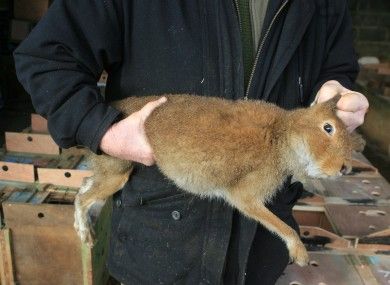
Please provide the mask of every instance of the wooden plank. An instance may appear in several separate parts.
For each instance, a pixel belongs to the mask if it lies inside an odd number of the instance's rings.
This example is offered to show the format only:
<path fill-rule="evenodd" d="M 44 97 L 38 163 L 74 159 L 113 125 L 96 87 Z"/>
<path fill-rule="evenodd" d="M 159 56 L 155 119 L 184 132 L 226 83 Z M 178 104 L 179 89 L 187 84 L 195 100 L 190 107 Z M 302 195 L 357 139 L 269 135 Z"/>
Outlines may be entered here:
<path fill-rule="evenodd" d="M 22 182 L 33 183 L 35 180 L 34 170 L 34 166 L 33 165 L 17 163 L 0 161 L 0 180 L 18 181 Z"/>
<path fill-rule="evenodd" d="M 390 227 L 390 221 L 389 217 L 390 213 L 390 206 L 373 206 L 351 205 L 347 207 L 345 205 L 327 204 L 325 207 L 330 220 L 334 228 L 338 234 L 344 237 L 363 237 L 375 232 L 382 231 Z"/>
<path fill-rule="evenodd" d="M 3 209 L 5 222 L 8 227 L 13 230 L 16 227 L 25 226 L 44 227 L 69 228 L 73 229 L 74 213 L 74 208 L 72 205 L 44 204 L 35 204 L 37 205 L 26 203 L 11 203 L 7 201 L 3 203 Z"/>
<path fill-rule="evenodd" d="M 305 240 L 316 239 L 327 240 L 327 242 L 323 245 L 327 248 L 336 249 L 347 249 L 351 247 L 351 243 L 350 241 L 339 236 L 331 232 L 324 229 L 318 227 L 308 226 L 300 226 L 300 229 L 301 237 L 305 242 Z"/>
<path fill-rule="evenodd" d="M 1 203 L 7 199 L 8 199 L 9 196 L 12 195 L 13 192 L 18 190 L 18 188 L 11 186 L 4 186 L 1 188 L 0 197 L 0 203 Z"/>
<path fill-rule="evenodd" d="M 13 225 L 12 229 L 14 266 L 15 274 L 18 284 L 25 285 L 40 285 L 45 284 L 49 285 L 54 284 L 59 285 L 82 284 L 82 273 L 80 241 L 73 227 L 54 227 L 40 226 L 34 224 L 30 225 Z M 72 217 L 67 218 L 72 219 Z"/>
<path fill-rule="evenodd" d="M 357 160 L 358 159 L 353 159 L 352 162 L 352 169 L 351 173 L 346 176 L 362 177 L 360 178 L 369 177 L 380 177 L 380 175 L 378 169 L 370 164 L 363 161 Z"/>
<path fill-rule="evenodd" d="M 63 153 L 58 161 L 57 165 L 53 168 L 64 169 L 74 169 L 80 162 L 83 158 L 83 156 L 81 155 L 76 155 Z"/>
<path fill-rule="evenodd" d="M 10 132 L 5 132 L 6 147 L 7 151 L 18 152 L 30 153 L 51 154 L 56 155 L 60 154 L 60 150 L 58 146 L 51 137 L 50 135 L 44 134 L 19 133 Z"/>
<path fill-rule="evenodd" d="M 37 114 L 31 114 L 31 128 L 33 132 L 44 133 L 48 133 L 48 131 L 47 120 L 41 116 Z"/>
<path fill-rule="evenodd" d="M 355 267 L 357 267 L 359 272 L 363 278 L 368 279 L 369 276 L 370 280 L 365 284 L 369 285 L 374 284 L 390 284 L 390 260 L 389 256 L 383 255 L 372 255 L 370 256 L 358 256 L 359 265 Z M 368 277 L 365 273 L 364 276 L 359 268 L 367 268 L 371 269 Z"/>
<path fill-rule="evenodd" d="M 372 178 L 365 178 L 349 176 L 345 176 L 338 179 L 333 180 L 329 179 L 321 179 L 321 186 L 326 190 L 321 193 L 327 197 L 339 197 L 349 202 L 354 203 L 373 203 L 380 200 L 386 200 L 390 199 L 390 186 L 388 182 L 382 177 Z"/>
<path fill-rule="evenodd" d="M 14 191 L 9 197 L 6 201 L 8 202 L 23 203 L 27 202 L 34 194 L 36 190 L 35 189 L 31 191 L 26 190 Z"/>
<path fill-rule="evenodd" d="M 44 191 L 38 191 L 29 201 L 30 204 L 40 204 L 44 202 L 50 194 L 50 192 Z"/>
<path fill-rule="evenodd" d="M 330 223 L 323 207 L 316 207 L 298 206 L 294 206 L 293 211 L 293 215 L 295 219 L 300 226 L 305 226 L 318 227 L 330 232 L 334 232 L 334 229 L 332 227 L 331 223 Z"/>
<path fill-rule="evenodd" d="M 37 170 L 39 183 L 50 183 L 56 185 L 71 187 L 75 187 L 77 188 L 81 186 L 85 177 L 88 177 L 93 175 L 92 171 L 86 170 L 62 169 L 52 169 L 38 168 Z"/>
<path fill-rule="evenodd" d="M 329 285 L 333 284 L 342 285 L 369 285 L 362 282 L 360 275 L 356 271 L 354 265 L 347 256 L 341 255 L 325 254 L 309 252 L 310 260 L 310 265 L 305 267 L 300 267 L 295 264 L 289 265 L 282 276 L 277 280 L 276 285 L 303 285 L 314 284 Z"/>
<path fill-rule="evenodd" d="M 13 262 L 11 248 L 11 239 L 10 230 L 7 228 L 0 230 L 0 278 L 1 284 L 7 285 L 8 284 L 15 284 Z"/>
<path fill-rule="evenodd" d="M 311 194 L 313 195 L 307 196 L 302 198 L 297 201 L 297 205 L 301 205 L 316 206 L 322 206 L 325 204 L 325 200 L 324 197 L 316 194 Z"/>
<path fill-rule="evenodd" d="M 53 185 L 49 185 L 51 186 L 47 188 L 47 192 L 51 193 L 50 194 L 47 198 L 46 202 L 48 203 L 57 204 L 73 204 L 76 196 L 77 194 L 77 190 L 73 190 L 68 188 L 62 188 L 56 187 Z"/>

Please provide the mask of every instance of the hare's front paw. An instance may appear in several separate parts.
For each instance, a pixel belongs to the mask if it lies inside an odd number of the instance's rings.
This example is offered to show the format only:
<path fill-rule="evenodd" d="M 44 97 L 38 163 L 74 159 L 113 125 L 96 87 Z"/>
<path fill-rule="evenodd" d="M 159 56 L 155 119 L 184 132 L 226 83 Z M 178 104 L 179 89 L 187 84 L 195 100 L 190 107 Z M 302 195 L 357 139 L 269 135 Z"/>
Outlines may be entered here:
<path fill-rule="evenodd" d="M 309 258 L 308 254 L 304 245 L 299 238 L 300 237 L 295 237 L 292 242 L 289 242 L 287 246 L 289 251 L 290 259 L 291 261 L 296 263 L 300 266 L 306 266 L 309 262 Z"/>

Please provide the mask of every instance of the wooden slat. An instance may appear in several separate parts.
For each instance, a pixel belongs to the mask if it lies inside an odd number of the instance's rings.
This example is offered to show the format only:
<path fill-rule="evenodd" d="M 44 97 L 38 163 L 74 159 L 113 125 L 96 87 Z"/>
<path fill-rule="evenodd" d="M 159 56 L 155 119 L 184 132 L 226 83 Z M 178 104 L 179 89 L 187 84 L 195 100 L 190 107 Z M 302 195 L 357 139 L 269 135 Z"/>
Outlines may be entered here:
<path fill-rule="evenodd" d="M 380 284 L 390 284 L 390 260 L 389 256 L 385 255 L 373 255 L 369 256 L 357 256 L 358 261 L 359 263 L 356 267 L 359 273 L 362 277 L 362 279 L 367 280 L 365 284 L 369 285 Z"/>
<path fill-rule="evenodd" d="M 11 239 L 10 230 L 8 229 L 3 229 L 1 230 L 0 231 L 0 276 L 1 284 L 7 285 L 8 284 L 15 284 L 13 264 L 12 258 L 11 247 Z"/>
<path fill-rule="evenodd" d="M 363 237 L 376 232 L 382 231 L 390 227 L 390 206 L 371 206 L 351 205 L 347 207 L 345 205 L 329 204 L 325 206 L 325 207 L 332 224 L 339 235 L 346 237 Z"/>
<path fill-rule="evenodd" d="M 50 135 L 44 134 L 19 133 L 10 132 L 6 132 L 5 135 L 6 143 L 6 147 L 7 151 L 19 152 L 30 153 L 51 154 L 56 155 L 60 154 L 60 150 L 58 146 L 51 137 Z"/>
<path fill-rule="evenodd" d="M 368 177 L 364 178 L 362 177 L 347 176 L 337 179 L 333 180 L 329 179 L 321 179 L 321 186 L 325 190 L 321 193 L 327 197 L 339 197 L 347 201 L 352 202 L 362 203 L 373 202 L 380 200 L 386 200 L 390 199 L 390 186 L 388 182 L 382 177 Z"/>
<path fill-rule="evenodd" d="M 74 207 L 71 205 L 43 204 L 15 203 L 11 203 L 7 201 L 3 203 L 3 208 L 5 223 L 10 229 L 23 226 L 48 227 L 66 228 L 73 229 L 74 215 Z"/>
<path fill-rule="evenodd" d="M 38 191 L 29 201 L 29 203 L 34 204 L 39 204 L 43 203 L 50 194 L 50 192 L 44 191 Z"/>
<path fill-rule="evenodd" d="M 325 246 L 328 248 L 337 249 L 346 249 L 350 247 L 352 243 L 348 240 L 338 236 L 335 234 L 324 229 L 318 227 L 308 226 L 300 226 L 300 231 L 302 239 L 303 238 L 308 238 L 306 239 L 324 237 L 329 239 L 329 244 L 328 242 Z"/>
<path fill-rule="evenodd" d="M 23 182 L 32 183 L 35 181 L 34 172 L 34 167 L 33 165 L 17 163 L 0 161 L 0 180 L 18 181 Z"/>
<path fill-rule="evenodd" d="M 293 215 L 297 222 L 300 226 L 307 226 L 318 227 L 326 230 L 330 232 L 334 232 L 331 223 L 330 223 L 323 207 L 314 207 L 298 206 L 298 205 L 293 207 Z"/>
<path fill-rule="evenodd" d="M 356 271 L 354 265 L 347 256 L 315 253 L 309 253 L 310 259 L 311 261 L 309 266 L 301 267 L 295 264 L 289 265 L 282 276 L 277 281 L 276 285 L 290 285 L 296 284 L 307 285 L 311 284 L 342 285 L 368 285 L 363 282 L 360 276 Z"/>
<path fill-rule="evenodd" d="M 31 128 L 33 132 L 46 133 L 48 133 L 47 120 L 41 116 L 37 114 L 31 114 Z"/>
<path fill-rule="evenodd" d="M 84 177 L 88 177 L 93 175 L 92 171 L 86 170 L 62 169 L 55 169 L 37 168 L 38 176 L 38 181 L 41 183 L 50 183 L 56 185 L 71 187 L 79 187 L 82 185 Z"/>
<path fill-rule="evenodd" d="M 36 191 L 36 190 L 29 191 L 27 190 L 22 190 L 20 191 L 15 191 L 11 194 L 7 200 L 7 202 L 11 202 L 24 203 L 28 201 L 33 196 Z"/>

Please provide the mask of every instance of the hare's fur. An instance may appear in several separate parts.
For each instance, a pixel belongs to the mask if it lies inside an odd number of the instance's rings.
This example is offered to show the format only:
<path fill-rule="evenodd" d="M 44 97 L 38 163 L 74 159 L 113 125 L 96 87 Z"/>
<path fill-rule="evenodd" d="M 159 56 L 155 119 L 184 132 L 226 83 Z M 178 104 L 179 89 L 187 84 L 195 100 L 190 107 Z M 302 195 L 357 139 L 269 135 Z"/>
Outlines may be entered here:
<path fill-rule="evenodd" d="M 167 95 L 168 101 L 153 112 L 146 122 L 146 134 L 155 154 L 157 167 L 181 189 L 202 197 L 220 197 L 247 216 L 257 221 L 277 235 L 286 243 L 291 259 L 300 265 L 305 265 L 308 261 L 308 255 L 297 233 L 273 214 L 263 205 L 269 201 L 289 175 L 320 177 L 340 176 L 341 169 L 350 168 L 352 150 L 357 147 L 359 141 L 352 138 L 335 114 L 337 99 L 305 109 L 287 111 L 272 104 L 256 101 L 230 101 L 216 98 L 185 95 Z M 88 210 L 95 201 L 104 200 L 124 186 L 132 169 L 131 162 L 121 160 L 104 155 L 91 155 L 93 177 L 88 179 L 76 199 L 75 226 L 82 240 L 92 245 L 93 241 L 93 234 L 88 221 Z M 112 105 L 127 115 L 139 110 L 147 103 L 159 97 L 153 96 L 147 97 L 133 97 L 114 102 Z M 324 129 L 324 124 L 330 124 L 333 128 L 333 134 L 328 134 Z"/>

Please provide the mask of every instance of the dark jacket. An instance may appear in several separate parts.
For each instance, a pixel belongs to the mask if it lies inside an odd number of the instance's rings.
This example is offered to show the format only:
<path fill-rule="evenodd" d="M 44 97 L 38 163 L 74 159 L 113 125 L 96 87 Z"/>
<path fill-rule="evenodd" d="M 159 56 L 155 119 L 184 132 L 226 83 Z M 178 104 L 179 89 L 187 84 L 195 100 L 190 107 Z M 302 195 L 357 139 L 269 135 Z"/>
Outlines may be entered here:
<path fill-rule="evenodd" d="M 247 92 L 248 98 L 266 100 L 287 108 L 309 105 L 323 82 L 334 79 L 350 89 L 358 70 L 351 35 L 351 24 L 346 0 L 270 0 L 263 28 L 263 43 L 248 91 L 244 87 L 244 80 L 239 25 L 233 0 L 174 0 L 164 1 L 84 0 L 76 1 L 56 0 L 42 20 L 15 52 L 15 61 L 19 79 L 31 96 L 37 112 L 48 118 L 48 127 L 55 141 L 63 148 L 81 144 L 97 152 L 100 139 L 109 126 L 118 118 L 119 112 L 107 105 L 106 101 L 132 96 L 169 93 L 188 93 L 204 96 L 218 96 L 230 99 L 242 99 Z M 154 167 L 138 166 L 121 196 L 115 195 L 118 207 L 114 207 L 110 267 L 112 273 L 123 282 L 130 284 L 220 284 L 232 223 L 232 209 L 219 200 L 203 200 L 179 191 Z M 244 282 L 247 257 L 256 229 L 256 223 L 243 218 L 241 224 L 243 235 L 240 242 L 239 263 L 239 284 Z M 291 216 L 291 199 L 282 190 L 271 207 L 277 214 Z M 95 82 L 104 68 L 109 74 L 105 100 L 100 94 Z M 284 8 L 277 12 L 285 1 Z"/>

